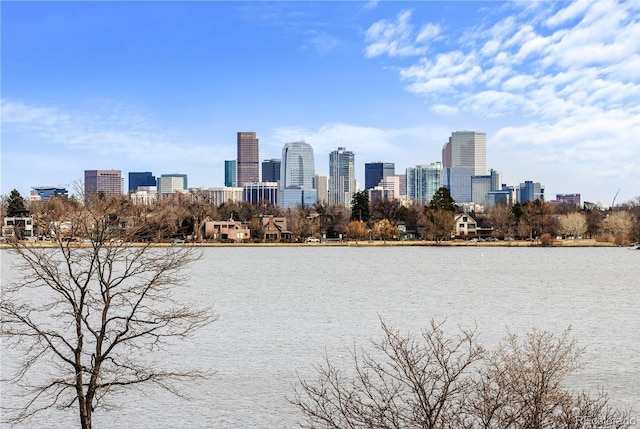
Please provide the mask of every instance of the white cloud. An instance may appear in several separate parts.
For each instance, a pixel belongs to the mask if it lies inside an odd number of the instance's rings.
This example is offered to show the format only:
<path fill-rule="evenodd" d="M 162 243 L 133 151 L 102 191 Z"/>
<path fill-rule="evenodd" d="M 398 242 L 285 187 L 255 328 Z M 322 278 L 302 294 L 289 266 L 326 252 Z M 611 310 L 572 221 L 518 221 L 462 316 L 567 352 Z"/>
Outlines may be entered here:
<path fill-rule="evenodd" d="M 382 20 L 375 23 L 370 26 L 366 33 L 365 40 L 367 44 L 365 51 L 365 55 L 370 58 L 376 57 L 385 54 L 392 57 L 399 57 L 421 55 L 425 53 L 428 49 L 428 43 L 440 35 L 441 30 L 438 25 L 429 23 L 424 25 L 415 37 L 413 25 L 410 22 L 411 14 L 411 10 L 404 10 L 399 13 L 395 22 L 391 22 L 387 20 Z"/>
<path fill-rule="evenodd" d="M 519 92 L 524 90 L 528 87 L 535 84 L 537 81 L 533 76 L 527 75 L 517 75 L 508 79 L 503 83 L 502 88 L 506 91 L 517 91 Z"/>
<path fill-rule="evenodd" d="M 572 162 L 561 171 L 567 181 L 571 182 L 570 170 L 579 178 L 577 184 L 588 182 L 595 171 L 618 172 L 619 180 L 640 184 L 640 145 L 636 143 L 640 128 L 640 2 L 611 1 L 607 2 L 576 1 L 571 3 L 511 3 L 509 16 L 494 14 L 498 19 L 476 27 L 459 29 L 461 37 L 449 33 L 447 40 L 458 40 L 447 48 L 444 43 L 438 44 L 439 52 L 418 58 L 412 65 L 398 67 L 400 77 L 408 91 L 425 98 L 431 111 L 441 116 L 470 115 L 493 125 L 488 133 L 492 145 L 530 161 L 531 165 L 559 165 Z M 525 161 L 521 166 L 523 172 L 536 173 Z M 395 38 L 390 33 L 385 43 L 393 45 Z"/>
<path fill-rule="evenodd" d="M 431 111 L 439 115 L 444 116 L 449 116 L 457 114 L 459 110 L 456 106 L 452 106 L 444 104 L 438 104 L 431 107 Z"/>
<path fill-rule="evenodd" d="M 567 7 L 562 9 L 555 14 L 547 20 L 544 24 L 549 27 L 556 27 L 569 21 L 581 16 L 589 6 L 589 1 L 576 1 L 571 4 Z"/>
<path fill-rule="evenodd" d="M 218 150 L 214 147 L 190 143 L 184 137 L 180 139 L 172 137 L 171 133 L 155 125 L 151 121 L 125 106 L 102 103 L 102 110 L 91 115 L 80 111 L 64 111 L 58 108 L 38 106 L 7 100 L 1 102 L 3 132 L 15 136 L 14 139 L 19 139 L 21 134 L 25 132 L 29 135 L 35 135 L 48 145 L 55 144 L 69 152 L 82 151 L 95 154 L 97 158 L 108 156 L 115 156 L 151 162 L 166 161 L 176 161 L 193 162 L 193 153 L 214 155 Z M 12 142 L 14 149 L 20 144 Z M 38 157 L 37 151 L 33 151 L 33 156 Z M 195 162 L 203 158 L 195 156 Z"/>
<path fill-rule="evenodd" d="M 321 54 L 325 54 L 331 51 L 335 48 L 338 43 L 338 39 L 326 33 L 317 31 L 312 31 L 307 36 L 307 42 L 305 47 L 313 49 Z"/>

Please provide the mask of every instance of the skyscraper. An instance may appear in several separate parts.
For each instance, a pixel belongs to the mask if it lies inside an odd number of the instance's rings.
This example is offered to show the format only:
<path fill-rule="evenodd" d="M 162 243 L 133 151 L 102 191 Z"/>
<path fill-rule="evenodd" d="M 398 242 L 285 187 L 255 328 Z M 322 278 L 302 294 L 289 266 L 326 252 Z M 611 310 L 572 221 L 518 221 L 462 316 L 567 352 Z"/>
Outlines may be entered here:
<path fill-rule="evenodd" d="M 128 172 L 128 192 L 130 193 L 134 192 L 141 186 L 156 186 L 156 177 L 150 172 Z"/>
<path fill-rule="evenodd" d="M 471 170 L 471 175 L 486 175 L 486 133 L 482 133 L 473 131 L 457 131 L 452 133 L 448 143 L 443 146 L 443 158 L 442 163 L 444 168 L 455 167 L 467 168 Z"/>
<path fill-rule="evenodd" d="M 355 168 L 354 153 L 345 149 L 344 147 L 340 147 L 336 150 L 332 151 L 329 155 L 329 204 L 333 204 L 346 206 L 350 206 L 353 193 L 356 192 Z"/>
<path fill-rule="evenodd" d="M 465 203 L 472 202 L 472 184 L 471 177 L 486 175 L 486 134 L 473 131 L 454 131 L 448 141 L 443 147 L 442 153 L 443 175 L 443 186 L 450 190 L 452 198 L 458 203 Z"/>
<path fill-rule="evenodd" d="M 237 160 L 225 160 L 225 179 L 224 183 L 225 187 L 237 187 Z"/>
<path fill-rule="evenodd" d="M 85 200 L 88 201 L 97 196 L 111 196 L 122 195 L 123 187 L 123 182 L 120 170 L 84 170 L 84 186 Z"/>
<path fill-rule="evenodd" d="M 317 192 L 314 186 L 315 172 L 314 157 L 313 148 L 308 144 L 302 141 L 288 143 L 283 146 L 280 179 L 280 206 L 286 209 L 300 204 L 305 205 L 313 205 L 317 200 Z"/>
<path fill-rule="evenodd" d="M 407 168 L 406 173 L 406 179 L 407 197 L 417 204 L 426 204 L 430 202 L 433 196 L 441 186 L 442 180 L 442 164 L 439 162 L 428 165 L 418 165 L 414 167 Z"/>
<path fill-rule="evenodd" d="M 327 176 L 323 175 L 315 175 L 314 186 L 317 192 L 317 201 L 323 205 L 328 203 L 328 180 Z"/>
<path fill-rule="evenodd" d="M 255 132 L 237 132 L 237 185 L 242 186 L 246 183 L 252 183 L 259 182 L 259 142 Z"/>
<path fill-rule="evenodd" d="M 391 176 L 395 175 L 395 164 L 387 162 L 375 162 L 371 163 L 365 163 L 365 190 L 370 189 L 378 185 L 382 179 Z"/>
<path fill-rule="evenodd" d="M 262 182 L 277 182 L 280 180 L 281 172 L 281 159 L 271 159 L 262 161 Z"/>

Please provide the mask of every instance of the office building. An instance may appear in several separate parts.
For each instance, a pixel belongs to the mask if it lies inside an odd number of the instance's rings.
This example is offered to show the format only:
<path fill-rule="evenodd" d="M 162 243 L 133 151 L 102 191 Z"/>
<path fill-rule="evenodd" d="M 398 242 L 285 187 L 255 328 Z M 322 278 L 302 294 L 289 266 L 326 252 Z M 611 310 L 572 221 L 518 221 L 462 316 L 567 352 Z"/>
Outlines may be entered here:
<path fill-rule="evenodd" d="M 489 175 L 483 175 L 481 176 L 471 176 L 471 192 L 472 190 L 471 202 L 478 204 L 483 206 L 488 205 L 488 201 L 487 197 L 492 190 L 491 185 L 492 187 L 491 176 Z"/>
<path fill-rule="evenodd" d="M 443 167 L 441 162 L 436 162 L 428 165 L 418 165 L 415 167 L 410 167 L 406 169 L 406 181 L 407 197 L 415 203 L 424 205 L 429 203 L 433 196 L 442 185 L 442 181 Z"/>
<path fill-rule="evenodd" d="M 400 174 L 396 176 L 399 178 L 399 196 L 403 197 L 407 195 L 407 182 L 406 171 L 405 174 Z"/>
<path fill-rule="evenodd" d="M 154 203 L 158 197 L 157 186 L 138 186 L 135 190 L 130 192 L 129 196 L 133 204 L 138 205 L 148 205 Z"/>
<path fill-rule="evenodd" d="M 68 197 L 68 191 L 66 188 L 58 187 L 33 187 L 31 193 L 31 200 L 45 200 L 54 197 Z"/>
<path fill-rule="evenodd" d="M 216 207 L 229 202 L 239 202 L 243 201 L 243 196 L 244 188 L 238 187 L 224 187 L 220 188 L 210 188 L 204 192 L 208 202 Z"/>
<path fill-rule="evenodd" d="M 317 202 L 321 204 L 328 204 L 328 180 L 327 176 L 323 175 L 315 175 L 314 182 L 314 187 L 317 192 Z"/>
<path fill-rule="evenodd" d="M 336 150 L 332 151 L 329 155 L 329 204 L 350 207 L 352 196 L 356 191 L 355 166 L 355 160 L 354 153 L 345 149 L 344 147 L 340 147 Z"/>
<path fill-rule="evenodd" d="M 514 199 L 515 188 L 512 186 L 508 186 L 503 184 L 500 190 L 492 191 L 487 195 L 487 205 L 490 207 L 494 207 L 498 205 L 504 205 L 509 206 L 513 205 Z"/>
<path fill-rule="evenodd" d="M 120 170 L 84 170 L 84 186 L 85 200 L 89 201 L 98 196 L 115 196 L 122 195 L 123 191 L 123 181 Z"/>
<path fill-rule="evenodd" d="M 574 205 L 577 207 L 581 207 L 581 194 L 556 194 L 556 199 L 553 203 L 566 203 Z"/>
<path fill-rule="evenodd" d="M 157 189 L 158 193 L 161 197 L 165 197 L 175 193 L 187 193 L 188 189 L 187 174 L 162 174 L 157 181 Z"/>
<path fill-rule="evenodd" d="M 128 172 L 128 193 L 130 194 L 136 191 L 139 187 L 143 186 L 144 187 L 157 186 L 157 181 L 155 176 L 150 172 Z"/>
<path fill-rule="evenodd" d="M 277 182 L 254 182 L 252 183 L 245 183 L 243 186 L 243 201 L 249 202 L 252 204 L 257 205 L 265 202 L 274 205 L 279 205 L 279 190 Z"/>
<path fill-rule="evenodd" d="M 453 199 L 458 203 L 468 203 L 473 201 L 471 176 L 486 176 L 486 134 L 473 131 L 457 131 L 453 132 L 449 140 L 443 147 L 442 154 L 443 176 L 443 186 L 449 190 Z"/>
<path fill-rule="evenodd" d="M 482 133 L 473 131 L 457 131 L 452 133 L 448 143 L 443 146 L 443 156 L 442 163 L 444 168 L 467 168 L 471 170 L 471 175 L 486 175 L 486 133 Z"/>
<path fill-rule="evenodd" d="M 472 202 L 471 172 L 470 168 L 460 167 L 443 168 L 443 186 L 449 189 L 451 197 L 457 203 L 468 203 Z"/>
<path fill-rule="evenodd" d="M 280 180 L 281 172 L 281 159 L 272 159 L 268 160 L 264 160 L 262 163 L 262 182 L 277 182 Z"/>
<path fill-rule="evenodd" d="M 280 182 L 280 207 L 286 209 L 300 205 L 313 205 L 317 200 L 317 192 L 314 186 L 315 173 L 314 154 L 313 149 L 310 145 L 303 141 L 299 141 L 285 144 L 283 148 L 282 155 Z"/>
<path fill-rule="evenodd" d="M 501 191 L 501 174 L 495 170 L 491 169 L 489 175 L 479 175 L 471 177 L 472 197 L 472 202 L 485 206 L 491 207 L 493 199 L 489 199 L 489 194 L 492 192 Z"/>
<path fill-rule="evenodd" d="M 382 179 L 391 176 L 395 176 L 395 164 L 386 162 L 374 162 L 372 163 L 365 163 L 365 190 L 378 186 Z"/>
<path fill-rule="evenodd" d="M 525 181 L 524 183 L 520 183 L 519 187 L 517 190 L 517 200 L 520 204 L 524 204 L 529 201 L 538 200 L 544 201 L 544 188 L 539 182 Z"/>
<path fill-rule="evenodd" d="M 242 186 L 246 183 L 255 183 L 259 182 L 259 142 L 255 132 L 237 132 L 237 186 Z"/>
<path fill-rule="evenodd" d="M 224 183 L 225 187 L 237 187 L 237 160 L 225 160 L 225 178 Z"/>

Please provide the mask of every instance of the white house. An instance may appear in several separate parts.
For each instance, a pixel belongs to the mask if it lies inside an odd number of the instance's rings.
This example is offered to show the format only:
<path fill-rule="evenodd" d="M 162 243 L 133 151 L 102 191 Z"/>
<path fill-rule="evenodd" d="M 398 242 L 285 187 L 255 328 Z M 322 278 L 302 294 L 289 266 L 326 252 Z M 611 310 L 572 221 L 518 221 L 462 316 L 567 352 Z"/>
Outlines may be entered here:
<path fill-rule="evenodd" d="M 454 236 L 476 235 L 478 226 L 476 220 L 466 213 L 465 213 L 455 215 L 455 223 Z"/>

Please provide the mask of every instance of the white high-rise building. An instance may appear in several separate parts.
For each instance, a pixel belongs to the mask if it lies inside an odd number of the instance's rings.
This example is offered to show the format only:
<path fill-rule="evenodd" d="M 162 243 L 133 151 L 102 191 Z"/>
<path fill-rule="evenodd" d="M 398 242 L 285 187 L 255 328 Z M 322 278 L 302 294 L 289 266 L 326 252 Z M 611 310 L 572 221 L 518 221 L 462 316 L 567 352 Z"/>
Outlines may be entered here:
<path fill-rule="evenodd" d="M 329 155 L 329 204 L 342 205 L 348 207 L 350 206 L 352 197 L 356 190 L 355 165 L 354 153 L 345 149 L 344 147 L 340 147 L 336 150 L 332 151 Z"/>

